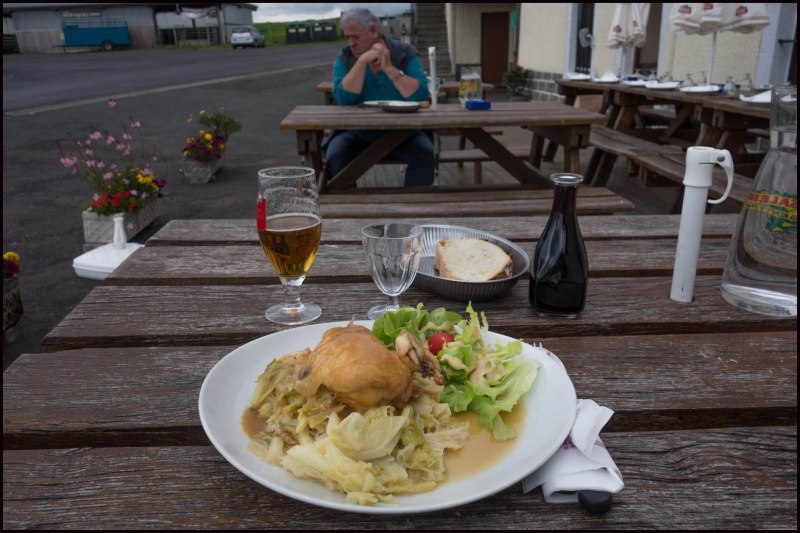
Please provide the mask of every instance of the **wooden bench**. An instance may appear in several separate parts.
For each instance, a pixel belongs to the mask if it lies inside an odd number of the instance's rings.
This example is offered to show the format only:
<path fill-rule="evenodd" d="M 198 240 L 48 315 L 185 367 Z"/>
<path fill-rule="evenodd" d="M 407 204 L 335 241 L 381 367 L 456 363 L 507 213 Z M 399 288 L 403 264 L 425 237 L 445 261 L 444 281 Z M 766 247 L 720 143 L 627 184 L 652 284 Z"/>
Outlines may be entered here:
<path fill-rule="evenodd" d="M 396 218 L 422 218 L 431 216 L 448 217 L 529 216 L 549 214 L 552 206 L 553 189 L 525 189 L 517 187 L 444 188 L 432 186 L 405 188 L 398 192 L 396 188 L 376 188 L 350 189 L 341 192 L 333 191 L 320 196 L 322 218 L 380 218 L 390 211 Z M 605 188 L 586 188 L 580 190 L 578 194 L 578 215 L 603 215 L 633 212 L 635 206 L 632 202 Z"/>
<path fill-rule="evenodd" d="M 482 163 L 487 162 L 492 160 L 486 153 L 479 149 L 460 149 L 458 150 L 448 150 L 440 151 L 437 157 L 436 164 L 445 163 L 457 163 L 460 167 L 466 162 L 470 162 L 474 163 L 474 180 L 475 184 L 482 184 Z M 509 147 L 509 151 L 516 157 L 521 159 L 530 160 L 531 156 L 531 145 L 526 146 L 519 146 Z"/>
<path fill-rule="evenodd" d="M 624 157 L 631 161 L 635 162 L 638 157 L 646 155 L 672 154 L 677 155 L 683 154 L 682 150 L 675 146 L 660 144 L 599 125 L 592 125 L 590 134 L 589 143 L 594 149 L 585 174 L 586 182 L 593 186 L 605 186 L 612 172 L 618 157 Z"/>
<path fill-rule="evenodd" d="M 685 156 L 681 154 L 653 154 L 637 156 L 636 161 L 641 170 L 640 176 L 646 186 L 683 186 L 685 171 Z M 734 180 L 729 194 L 724 203 L 737 208 L 741 208 L 753 182 L 752 178 L 734 172 Z M 709 191 L 709 198 L 714 199 L 721 197 L 727 188 L 727 176 L 722 168 L 715 164 L 713 172 L 713 181 Z M 682 193 L 672 208 L 672 213 L 679 213 L 682 203 Z M 709 209 L 714 204 L 708 204 Z"/>

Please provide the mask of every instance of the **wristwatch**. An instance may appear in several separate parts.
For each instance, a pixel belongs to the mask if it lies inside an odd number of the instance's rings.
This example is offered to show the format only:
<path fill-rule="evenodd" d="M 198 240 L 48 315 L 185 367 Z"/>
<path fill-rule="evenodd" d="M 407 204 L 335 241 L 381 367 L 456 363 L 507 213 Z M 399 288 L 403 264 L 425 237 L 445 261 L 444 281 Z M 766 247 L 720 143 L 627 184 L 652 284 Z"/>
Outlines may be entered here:
<path fill-rule="evenodd" d="M 391 82 L 394 83 L 395 82 L 404 76 L 405 76 L 405 73 L 401 70 L 398 69 L 398 73 L 392 78 L 391 77 Z"/>

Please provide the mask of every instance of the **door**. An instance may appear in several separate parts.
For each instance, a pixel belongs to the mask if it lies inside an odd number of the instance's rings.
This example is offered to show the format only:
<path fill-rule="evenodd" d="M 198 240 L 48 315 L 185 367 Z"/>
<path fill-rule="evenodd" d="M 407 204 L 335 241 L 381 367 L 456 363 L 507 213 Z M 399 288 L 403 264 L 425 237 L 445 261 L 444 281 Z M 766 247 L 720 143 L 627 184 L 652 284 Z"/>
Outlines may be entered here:
<path fill-rule="evenodd" d="M 594 3 L 578 3 L 578 9 L 577 24 L 578 24 L 576 53 L 575 60 L 575 73 L 591 74 L 592 64 L 592 47 L 594 20 Z"/>
<path fill-rule="evenodd" d="M 481 59 L 482 81 L 499 87 L 503 85 L 502 76 L 509 66 L 509 49 L 510 21 L 508 12 L 481 13 Z"/>

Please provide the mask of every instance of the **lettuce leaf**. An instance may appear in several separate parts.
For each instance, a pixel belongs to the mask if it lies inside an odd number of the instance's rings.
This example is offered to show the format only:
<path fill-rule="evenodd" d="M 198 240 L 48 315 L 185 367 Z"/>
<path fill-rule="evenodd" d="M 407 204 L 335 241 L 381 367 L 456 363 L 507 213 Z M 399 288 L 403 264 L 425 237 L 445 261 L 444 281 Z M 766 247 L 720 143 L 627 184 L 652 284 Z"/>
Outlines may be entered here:
<path fill-rule="evenodd" d="M 468 410 L 478 413 L 481 426 L 492 431 L 496 440 L 507 440 L 516 436 L 515 431 L 504 423 L 501 417 L 501 412 L 510 412 L 520 399 L 531 387 L 536 377 L 540 364 L 532 359 L 516 356 L 522 353 L 522 343 L 518 340 L 492 346 L 486 346 L 482 336 L 490 330 L 485 314 L 476 312 L 470 303 L 466 308 L 467 318 L 440 308 L 427 314 L 421 303 L 416 308 L 406 307 L 395 313 L 386 313 L 375 322 L 373 332 L 389 349 L 394 349 L 394 340 L 404 328 L 422 340 L 439 331 L 448 331 L 454 335 L 454 341 L 448 344 L 438 355 L 445 384 L 439 400 L 447 403 L 454 414 Z"/>

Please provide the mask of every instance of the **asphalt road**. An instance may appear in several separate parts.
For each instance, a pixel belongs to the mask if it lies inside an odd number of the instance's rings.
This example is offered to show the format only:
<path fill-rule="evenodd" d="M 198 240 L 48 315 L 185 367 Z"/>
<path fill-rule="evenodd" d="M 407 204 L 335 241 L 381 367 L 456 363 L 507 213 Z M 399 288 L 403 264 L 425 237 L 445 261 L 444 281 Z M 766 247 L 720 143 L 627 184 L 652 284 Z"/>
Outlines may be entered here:
<path fill-rule="evenodd" d="M 38 353 L 41 340 L 101 282 L 77 277 L 71 264 L 84 251 L 80 203 L 91 195 L 81 176 L 72 176 L 62 167 L 57 143 L 67 141 L 69 134 L 87 135 L 91 125 L 114 132 L 120 129 L 119 119 L 107 106 L 108 97 L 115 98 L 120 116 L 141 121 L 144 142 L 155 147 L 159 158 L 155 172 L 167 180 L 159 219 L 131 241 L 143 243 L 171 219 L 210 219 L 247 218 L 253 215 L 256 172 L 267 166 L 299 163 L 294 132 L 280 130 L 279 123 L 295 105 L 322 104 L 322 95 L 313 91 L 318 82 L 330 78 L 332 60 L 342 43 L 246 50 L 138 50 L 103 53 L 26 55 L 5 55 L 3 63 L 3 251 L 15 251 L 21 256 L 19 282 L 25 314 L 15 331 L 17 337 L 3 348 L 4 371 L 21 353 Z M 242 130 L 230 137 L 224 166 L 215 182 L 194 186 L 180 173 L 183 142 L 198 131 L 196 122 L 186 123 L 190 114 L 220 107 L 243 124 Z"/>

